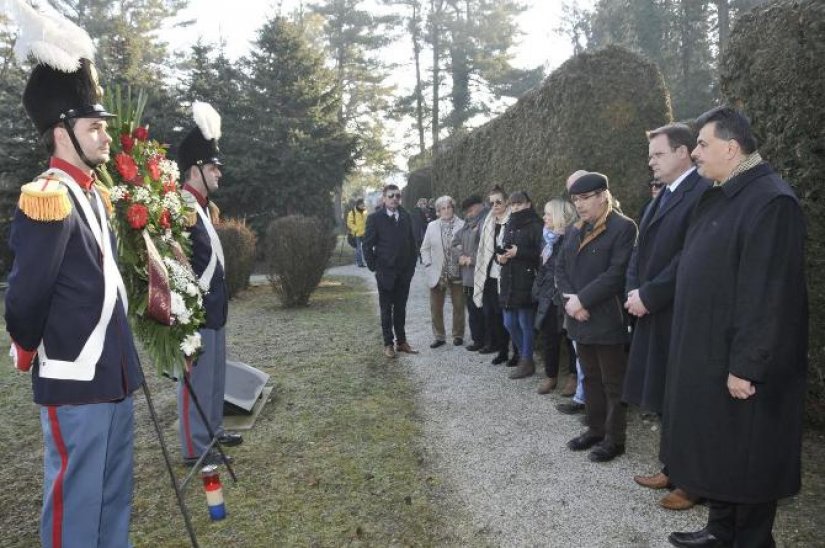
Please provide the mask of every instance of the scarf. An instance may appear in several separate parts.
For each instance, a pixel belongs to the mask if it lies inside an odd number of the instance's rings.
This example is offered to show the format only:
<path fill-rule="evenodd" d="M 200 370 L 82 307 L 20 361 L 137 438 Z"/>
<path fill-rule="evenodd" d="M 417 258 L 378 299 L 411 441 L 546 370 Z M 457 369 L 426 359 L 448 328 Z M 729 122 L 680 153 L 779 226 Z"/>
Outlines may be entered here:
<path fill-rule="evenodd" d="M 578 249 L 579 252 L 589 243 L 598 237 L 600 234 L 606 230 L 606 219 L 613 210 L 612 201 L 608 200 L 606 209 L 603 214 L 589 230 L 583 230 L 586 224 L 583 220 L 580 220 L 574 224 L 581 231 L 580 235 L 580 243 Z"/>
<path fill-rule="evenodd" d="M 504 225 L 509 219 L 510 213 L 509 208 L 505 212 L 504 216 L 500 221 L 496 220 L 495 214 L 491 211 L 487 216 L 482 227 L 476 259 L 474 275 L 474 288 L 473 299 L 477 307 L 482 307 L 482 302 L 484 287 L 487 277 L 487 267 L 494 254 L 495 244 L 495 225 L 498 224 Z"/>
<path fill-rule="evenodd" d="M 731 173 L 725 181 L 719 181 L 714 183 L 714 186 L 720 186 L 742 173 L 755 167 L 762 162 L 762 158 L 758 151 L 756 151 L 745 157 L 742 161 Z"/>
<path fill-rule="evenodd" d="M 560 236 L 553 231 L 553 230 L 543 226 L 543 234 L 544 246 L 541 252 L 542 264 L 546 263 L 548 259 L 552 256 L 553 248 L 554 245 Z"/>

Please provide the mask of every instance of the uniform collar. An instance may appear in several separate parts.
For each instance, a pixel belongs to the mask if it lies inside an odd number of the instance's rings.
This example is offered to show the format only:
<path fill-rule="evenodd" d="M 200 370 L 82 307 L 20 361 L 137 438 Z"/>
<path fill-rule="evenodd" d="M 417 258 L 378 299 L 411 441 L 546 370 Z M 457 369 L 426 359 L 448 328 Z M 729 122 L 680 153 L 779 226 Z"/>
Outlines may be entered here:
<path fill-rule="evenodd" d="M 65 172 L 76 181 L 78 185 L 85 190 L 90 190 L 95 181 L 93 171 L 82 169 L 58 157 L 52 156 L 48 167 L 61 170 Z"/>
<path fill-rule="evenodd" d="M 187 191 L 194 196 L 197 201 L 201 207 L 205 207 L 207 204 L 207 198 L 189 184 L 188 183 L 184 185 L 183 190 Z"/>

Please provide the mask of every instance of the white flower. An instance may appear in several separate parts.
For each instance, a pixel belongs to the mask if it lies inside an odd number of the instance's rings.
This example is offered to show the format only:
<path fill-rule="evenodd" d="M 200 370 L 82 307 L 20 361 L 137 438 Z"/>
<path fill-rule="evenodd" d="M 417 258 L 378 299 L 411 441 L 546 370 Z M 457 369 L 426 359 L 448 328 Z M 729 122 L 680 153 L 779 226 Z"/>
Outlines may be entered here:
<path fill-rule="evenodd" d="M 173 192 L 171 192 L 164 195 L 162 202 L 162 206 L 168 210 L 169 210 L 172 215 L 177 215 L 180 213 L 181 205 L 179 195 Z"/>
<path fill-rule="evenodd" d="M 123 200 L 125 196 L 129 193 L 128 187 L 124 185 L 117 185 L 112 188 L 110 192 L 110 198 L 113 203 Z"/>
<path fill-rule="evenodd" d="M 193 283 L 188 283 L 185 288 L 185 290 L 186 294 L 192 297 L 196 297 L 199 295 L 200 291 L 197 285 Z"/>
<path fill-rule="evenodd" d="M 171 313 L 175 316 L 179 318 L 183 315 L 188 315 L 188 311 L 183 297 L 178 293 L 172 290 L 171 295 Z"/>
<path fill-rule="evenodd" d="M 165 158 L 160 161 L 159 165 L 163 178 L 165 182 L 177 182 L 179 179 L 179 169 L 177 163 L 171 160 Z"/>
<path fill-rule="evenodd" d="M 132 201 L 140 203 L 149 204 L 151 201 L 152 196 L 149 190 L 141 186 L 135 187 Z"/>
<path fill-rule="evenodd" d="M 183 351 L 186 356 L 192 356 L 201 346 L 201 338 L 199 333 L 196 332 L 189 335 L 184 339 L 180 345 L 180 349 Z"/>

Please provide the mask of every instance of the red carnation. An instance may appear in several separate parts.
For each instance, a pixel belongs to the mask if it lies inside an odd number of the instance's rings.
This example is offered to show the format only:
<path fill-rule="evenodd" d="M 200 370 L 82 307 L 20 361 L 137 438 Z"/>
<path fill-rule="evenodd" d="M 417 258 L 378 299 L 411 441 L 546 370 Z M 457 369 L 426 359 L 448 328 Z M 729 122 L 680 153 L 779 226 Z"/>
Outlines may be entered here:
<path fill-rule="evenodd" d="M 116 168 L 124 181 L 139 184 L 136 180 L 138 175 L 138 169 L 137 165 L 131 156 L 121 152 L 116 155 L 115 160 Z"/>
<path fill-rule="evenodd" d="M 132 135 L 135 139 L 142 141 L 146 141 L 148 138 L 148 128 L 144 126 L 138 126 L 133 130 Z"/>
<path fill-rule="evenodd" d="M 132 151 L 134 144 L 134 140 L 128 133 L 120 134 L 120 141 L 122 148 L 125 153 L 130 154 Z"/>
<path fill-rule="evenodd" d="M 147 162 L 147 169 L 152 180 L 157 182 L 161 176 L 161 171 L 159 165 L 159 160 L 157 156 L 152 156 Z"/>
<path fill-rule="evenodd" d="M 163 194 L 168 194 L 168 193 L 176 191 L 177 187 L 175 181 L 168 181 L 163 183 L 163 187 L 162 190 Z"/>
<path fill-rule="evenodd" d="M 148 210 L 146 206 L 138 203 L 139 204 L 134 204 L 129 207 L 126 212 L 126 218 L 132 228 L 138 230 L 146 226 L 149 214 Z"/>
<path fill-rule="evenodd" d="M 171 216 L 170 212 L 166 209 L 164 209 L 161 214 L 159 221 L 160 226 L 165 229 L 169 229 L 172 225 L 171 220 Z"/>

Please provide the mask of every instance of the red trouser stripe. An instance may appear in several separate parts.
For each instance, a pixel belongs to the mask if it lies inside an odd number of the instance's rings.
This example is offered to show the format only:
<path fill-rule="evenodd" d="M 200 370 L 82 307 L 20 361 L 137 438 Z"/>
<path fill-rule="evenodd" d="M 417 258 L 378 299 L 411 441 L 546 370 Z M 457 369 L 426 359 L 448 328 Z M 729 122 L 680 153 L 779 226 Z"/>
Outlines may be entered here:
<path fill-rule="evenodd" d="M 183 421 L 184 437 L 187 448 L 188 458 L 196 457 L 191 436 L 190 413 L 190 395 L 189 390 L 184 383 L 183 390 L 183 411 L 181 419 Z M 189 376 L 188 368 L 183 374 Z"/>
<path fill-rule="evenodd" d="M 62 544 L 63 495 L 63 482 L 68 462 L 68 455 L 60 428 L 57 412 L 57 407 L 47 407 L 52 437 L 61 459 L 61 466 L 55 480 L 53 488 L 52 513 L 52 543 L 54 548 L 60 548 Z"/>

